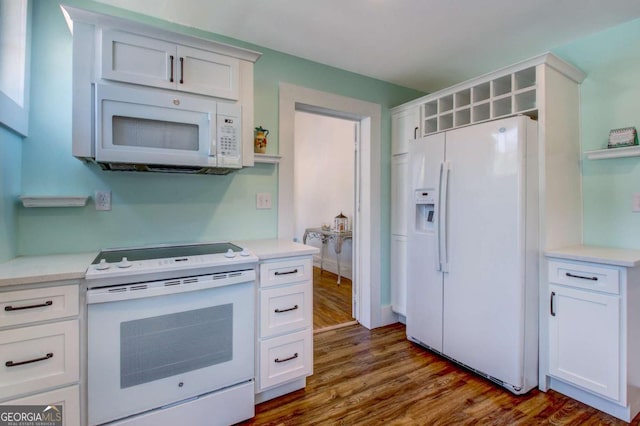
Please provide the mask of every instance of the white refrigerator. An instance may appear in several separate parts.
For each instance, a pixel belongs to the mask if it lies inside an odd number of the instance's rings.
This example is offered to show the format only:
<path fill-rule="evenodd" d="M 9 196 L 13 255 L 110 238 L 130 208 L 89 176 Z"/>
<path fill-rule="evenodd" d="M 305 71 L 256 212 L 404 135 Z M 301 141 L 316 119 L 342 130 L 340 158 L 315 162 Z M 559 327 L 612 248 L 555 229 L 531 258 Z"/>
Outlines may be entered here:
<path fill-rule="evenodd" d="M 408 279 L 406 328 L 408 338 L 457 362 L 517 394 L 525 393 L 537 385 L 538 345 L 537 310 L 538 298 L 538 151 L 536 123 L 527 116 L 518 116 L 456 129 L 409 141 L 409 162 Z"/>

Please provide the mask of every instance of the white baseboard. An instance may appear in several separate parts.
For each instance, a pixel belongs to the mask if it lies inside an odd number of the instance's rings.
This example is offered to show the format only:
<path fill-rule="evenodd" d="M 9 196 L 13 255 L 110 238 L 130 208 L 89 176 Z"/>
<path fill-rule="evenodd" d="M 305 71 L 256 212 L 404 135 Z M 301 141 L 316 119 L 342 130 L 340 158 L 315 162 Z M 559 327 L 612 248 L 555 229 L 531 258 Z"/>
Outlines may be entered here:
<path fill-rule="evenodd" d="M 380 320 L 381 322 L 380 327 L 396 323 L 399 321 L 398 314 L 394 313 L 392 309 L 390 304 L 381 306 L 381 315 Z"/>
<path fill-rule="evenodd" d="M 352 263 L 341 260 L 340 265 L 340 272 L 341 276 L 352 280 Z M 337 275 L 337 263 L 335 258 L 331 258 L 325 257 L 323 264 L 323 270 L 331 272 Z M 314 255 L 313 262 L 313 266 L 320 268 L 320 255 Z"/>

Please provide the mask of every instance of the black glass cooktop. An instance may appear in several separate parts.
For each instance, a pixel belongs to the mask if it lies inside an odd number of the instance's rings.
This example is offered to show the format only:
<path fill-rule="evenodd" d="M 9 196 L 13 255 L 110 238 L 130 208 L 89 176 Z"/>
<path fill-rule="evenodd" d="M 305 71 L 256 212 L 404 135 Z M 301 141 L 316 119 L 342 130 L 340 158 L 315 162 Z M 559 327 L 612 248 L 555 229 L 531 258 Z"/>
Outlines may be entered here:
<path fill-rule="evenodd" d="M 201 255 L 225 253 L 230 249 L 235 252 L 240 252 L 242 248 L 230 243 L 208 243 L 206 244 L 180 245 L 172 246 L 162 246 L 143 248 L 105 250 L 96 257 L 92 264 L 98 264 L 102 258 L 109 263 L 113 263 L 120 262 L 124 256 L 129 261 L 133 261 L 182 257 Z"/>

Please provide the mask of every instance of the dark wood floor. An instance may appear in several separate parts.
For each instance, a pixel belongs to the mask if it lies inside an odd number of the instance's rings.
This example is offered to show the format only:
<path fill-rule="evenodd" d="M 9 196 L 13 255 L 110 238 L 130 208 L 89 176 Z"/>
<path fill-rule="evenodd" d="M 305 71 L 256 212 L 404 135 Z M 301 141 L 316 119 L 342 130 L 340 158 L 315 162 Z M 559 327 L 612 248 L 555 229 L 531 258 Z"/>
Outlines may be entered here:
<path fill-rule="evenodd" d="M 337 325 L 353 321 L 351 314 L 352 310 L 351 306 L 352 300 L 352 281 L 342 276 L 340 285 L 337 284 L 337 275 L 325 270 L 321 273 L 319 268 L 313 267 L 313 298 L 314 330 L 316 331 L 333 327 Z"/>
<path fill-rule="evenodd" d="M 404 325 L 395 324 L 370 331 L 358 325 L 324 332 L 314 335 L 314 375 L 308 378 L 306 388 L 256 406 L 256 416 L 244 424 L 253 425 L 510 425 L 627 425 L 625 423 L 553 391 L 545 393 L 535 390 L 524 396 L 516 396 L 501 388 L 406 340 Z M 635 419 L 632 425 L 639 425 L 639 420 Z"/>

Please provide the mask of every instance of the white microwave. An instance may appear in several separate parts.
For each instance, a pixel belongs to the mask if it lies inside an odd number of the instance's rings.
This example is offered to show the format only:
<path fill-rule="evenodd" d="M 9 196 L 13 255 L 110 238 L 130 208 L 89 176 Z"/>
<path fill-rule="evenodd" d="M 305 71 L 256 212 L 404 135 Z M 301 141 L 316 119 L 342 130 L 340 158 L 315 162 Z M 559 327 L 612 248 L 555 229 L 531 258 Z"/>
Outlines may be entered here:
<path fill-rule="evenodd" d="M 219 173 L 242 167 L 241 114 L 241 105 L 217 102 L 209 98 L 189 94 L 110 84 L 97 84 L 95 98 L 95 161 L 105 169 L 118 170 L 142 170 Z"/>

